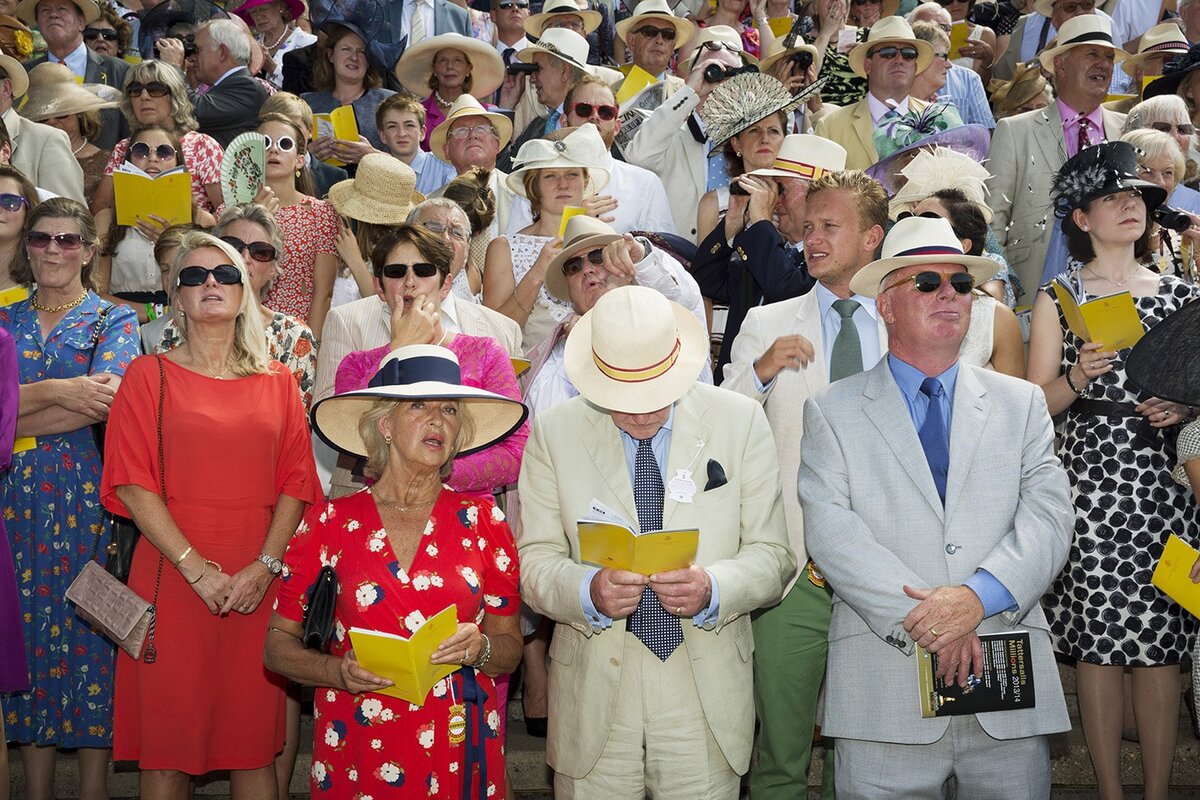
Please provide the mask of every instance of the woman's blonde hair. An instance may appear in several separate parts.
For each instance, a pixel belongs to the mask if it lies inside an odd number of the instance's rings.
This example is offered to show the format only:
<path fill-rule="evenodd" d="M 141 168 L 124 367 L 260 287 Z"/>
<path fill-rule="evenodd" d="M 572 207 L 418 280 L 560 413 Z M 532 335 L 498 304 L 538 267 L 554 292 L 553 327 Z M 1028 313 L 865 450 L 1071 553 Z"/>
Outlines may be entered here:
<path fill-rule="evenodd" d="M 378 422 L 390 415 L 400 404 L 413 401 L 380 398 L 360 418 L 358 429 L 366 449 L 367 463 L 364 472 L 369 477 L 377 479 L 386 471 L 390 458 L 390 447 L 379 428 Z M 455 440 L 451 443 L 449 456 L 439 469 L 439 476 L 444 479 L 451 475 L 454 460 L 468 442 L 473 441 L 475 434 L 475 424 L 469 409 L 462 400 L 454 400 L 458 409 L 459 429 Z"/>
<path fill-rule="evenodd" d="M 127 72 L 122 89 L 125 93 L 121 102 L 120 109 L 131 128 L 137 128 L 141 123 L 137 120 L 133 107 L 133 99 L 128 93 L 128 88 L 131 83 L 138 82 L 142 83 L 161 82 L 169 88 L 170 114 L 175 127 L 175 133 L 180 136 L 196 130 L 198 125 L 182 74 L 174 67 L 155 60 L 146 60 L 131 66 Z"/>
<path fill-rule="evenodd" d="M 294 120 L 298 120 L 304 127 L 307 133 L 311 133 L 314 122 L 314 116 L 310 105 L 299 96 L 289 92 L 278 92 L 265 100 L 259 111 L 260 116 L 271 113 L 281 114 Z"/>
<path fill-rule="evenodd" d="M 228 263 L 236 268 L 241 276 L 242 296 L 235 324 L 233 348 L 233 358 L 229 366 L 233 373 L 242 377 L 269 372 L 269 362 L 267 354 L 266 335 L 259 304 L 252 291 L 249 277 L 244 267 L 240 254 L 234 251 L 232 247 L 211 234 L 201 231 L 189 231 L 180 238 L 179 249 L 172 264 L 169 281 L 172 315 L 179 330 L 181 344 L 187 340 L 187 318 L 178 307 L 177 301 L 179 274 L 187 266 L 193 266 L 186 263 L 194 252 L 206 248 L 215 248 L 228 258 Z"/>
<path fill-rule="evenodd" d="M 1143 166 L 1166 155 L 1172 160 L 1177 184 L 1182 183 L 1187 167 L 1186 159 L 1177 141 L 1170 134 L 1151 128 L 1140 128 L 1128 131 L 1121 136 L 1121 140 L 1130 143 L 1138 150 L 1137 157 L 1139 166 Z"/>
<path fill-rule="evenodd" d="M 275 261 L 277 269 L 285 254 L 285 243 L 280 230 L 272 214 L 264 206 L 254 203 L 246 203 L 226 207 L 211 232 L 213 236 L 222 237 L 229 226 L 239 221 L 243 221 L 257 225 L 266 232 L 271 244 L 275 247 L 277 255 Z M 275 281 L 274 275 L 263 288 L 264 295 Z"/>

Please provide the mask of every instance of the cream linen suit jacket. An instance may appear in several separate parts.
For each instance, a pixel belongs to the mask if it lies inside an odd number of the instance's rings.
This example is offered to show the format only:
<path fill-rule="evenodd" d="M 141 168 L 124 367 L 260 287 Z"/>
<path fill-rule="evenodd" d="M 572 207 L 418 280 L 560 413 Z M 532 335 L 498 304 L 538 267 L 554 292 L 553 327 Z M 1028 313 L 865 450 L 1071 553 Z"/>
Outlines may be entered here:
<path fill-rule="evenodd" d="M 35 186 L 61 196 L 76 200 L 86 205 L 87 201 L 83 194 L 84 180 L 82 169 L 72 154 L 68 136 L 59 129 L 23 118 L 11 107 L 2 117 L 12 142 L 11 165 L 21 171 Z"/>
<path fill-rule="evenodd" d="M 700 99 L 694 90 L 685 85 L 664 101 L 641 125 L 622 153 L 626 161 L 654 172 L 661 178 L 671 202 L 671 211 L 678 232 L 683 238 L 696 242 L 697 230 L 696 209 L 707 185 L 707 161 L 708 143 L 697 142 L 687 126 L 688 119 L 699 104 Z"/>
<path fill-rule="evenodd" d="M 836 109 L 823 117 L 816 123 L 814 130 L 815 134 L 831 140 L 841 145 L 847 152 L 845 170 L 864 170 L 880 160 L 873 139 L 874 124 L 870 112 L 866 96 L 855 104 Z M 929 104 L 911 96 L 908 101 L 910 111 L 921 111 Z"/>
<path fill-rule="evenodd" d="M 697 487 L 692 503 L 664 500 L 663 528 L 699 527 L 701 534 L 696 562 L 712 573 L 719 591 L 719 618 L 706 629 L 682 619 L 684 642 L 708 727 L 732 769 L 741 774 L 748 770 L 754 723 L 751 658 L 753 646 L 749 612 L 778 602 L 796 564 L 786 541 L 774 443 L 763 411 L 751 400 L 719 388 L 697 384 L 675 404 L 666 474 L 669 480 L 683 469 L 691 470 Z M 579 600 L 581 584 L 590 567 L 581 564 L 576 526 L 595 498 L 637 526 L 632 484 L 619 433 L 610 416 L 578 397 L 536 416 L 523 459 L 520 480 L 522 531 L 518 539 L 523 600 L 535 610 L 559 622 L 550 647 L 549 733 L 546 759 L 553 769 L 577 780 L 593 769 L 608 737 L 617 704 L 626 635 L 626 621 L 617 619 L 610 628 L 594 630 Z M 705 492 L 709 459 L 721 464 L 728 483 Z"/>
<path fill-rule="evenodd" d="M 1069 730 L 1070 725 L 1040 598 L 1066 560 L 1074 519 L 1067 477 L 1054 450 L 1052 425 L 1040 387 L 960 362 L 952 408 L 945 507 L 940 501 L 915 427 L 885 357 L 871 370 L 838 381 L 806 401 L 799 485 L 809 552 L 834 589 L 823 730 L 832 737 L 922 745 L 938 740 L 948 730 L 949 718 L 921 718 L 915 646 L 901 624 L 916 602 L 905 595 L 902 586 L 929 587 L 960 584 L 981 568 L 993 574 L 1014 597 L 1017 609 L 983 620 L 979 633 L 1018 629 L 1030 632 L 1037 704 L 1033 709 L 977 714 L 978 722 L 992 738 L 1009 739 Z"/>
<path fill-rule="evenodd" d="M 808 561 L 804 539 L 803 514 L 798 494 L 790 489 L 795 485 L 801 460 L 801 440 L 804 430 L 802 414 L 797 413 L 801 403 L 829 385 L 829 366 L 824 354 L 824 339 L 817 293 L 811 291 L 799 297 L 750 309 L 733 344 L 731 363 L 725 365 L 723 387 L 755 399 L 763 405 L 776 442 L 783 490 L 783 502 L 789 542 L 801 568 Z M 796 334 L 803 336 L 813 344 L 816 356 L 805 368 L 782 370 L 765 392 L 758 392 L 753 365 L 778 337 Z M 886 326 L 877 320 L 879 353 L 887 354 Z M 787 585 L 785 592 L 790 591 L 803 569 Z"/>

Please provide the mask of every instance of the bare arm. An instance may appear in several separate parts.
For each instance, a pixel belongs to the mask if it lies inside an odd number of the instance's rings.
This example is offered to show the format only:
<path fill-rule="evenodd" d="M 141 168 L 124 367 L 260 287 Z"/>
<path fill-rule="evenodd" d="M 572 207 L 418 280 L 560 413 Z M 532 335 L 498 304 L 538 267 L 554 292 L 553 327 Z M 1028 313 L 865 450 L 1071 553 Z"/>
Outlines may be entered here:
<path fill-rule="evenodd" d="M 1063 353 L 1063 333 L 1053 300 L 1044 292 L 1039 292 L 1034 305 L 1031 328 L 1028 374 L 1026 379 L 1042 387 L 1050 414 L 1055 415 L 1065 411 L 1079 396 L 1071 387 L 1071 383 L 1081 390 L 1094 378 L 1113 369 L 1108 360 L 1116 353 L 1104 353 L 1099 344 L 1091 343 L 1084 344 L 1079 361 L 1064 372 L 1061 365 Z"/>
<path fill-rule="evenodd" d="M 338 263 L 337 255 L 330 253 L 321 253 L 316 256 L 314 268 L 313 287 L 313 294 L 308 315 L 307 322 L 315 337 L 320 338 L 324 320 L 330 308 Z"/>
<path fill-rule="evenodd" d="M 107 419 L 116 390 L 120 383 L 120 377 L 111 373 L 98 373 L 93 376 L 80 376 L 68 379 L 50 379 L 20 386 L 16 436 L 33 436 L 63 433 L 77 430 Z"/>
<path fill-rule="evenodd" d="M 535 262 L 520 281 L 516 283 L 512 265 L 511 251 L 506 238 L 499 237 L 489 244 L 485 261 L 483 299 L 485 305 L 509 317 L 523 327 L 532 314 L 545 279 L 546 269 L 561 248 L 561 239 L 552 239 L 544 245 Z"/>
<path fill-rule="evenodd" d="M 1024 379 L 1026 372 L 1025 352 L 1021 332 L 1015 314 L 1004 303 L 996 303 L 994 312 L 993 335 L 993 347 L 990 361 L 992 370 Z"/>

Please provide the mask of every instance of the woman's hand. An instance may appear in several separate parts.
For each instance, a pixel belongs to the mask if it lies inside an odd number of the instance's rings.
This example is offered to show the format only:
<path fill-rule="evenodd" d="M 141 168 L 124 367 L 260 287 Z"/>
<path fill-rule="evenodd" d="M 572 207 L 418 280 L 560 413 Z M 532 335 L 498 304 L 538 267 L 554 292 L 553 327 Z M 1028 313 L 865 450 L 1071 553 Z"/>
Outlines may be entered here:
<path fill-rule="evenodd" d="M 309 142 L 307 150 L 316 158 L 322 160 L 327 160 L 335 155 L 335 140 L 330 136 L 323 136 L 314 139 Z"/>
<path fill-rule="evenodd" d="M 1189 416 L 1181 406 L 1173 402 L 1155 398 L 1150 398 L 1135 406 L 1135 410 L 1145 416 L 1152 427 L 1159 428 L 1178 424 L 1188 420 Z"/>
<path fill-rule="evenodd" d="M 161 234 L 171 223 L 165 218 L 159 215 L 154 214 L 150 214 L 148 219 L 137 218 L 136 227 L 140 234 L 153 244 L 156 243 Z"/>
<path fill-rule="evenodd" d="M 593 195 L 582 199 L 582 207 L 586 209 L 586 214 L 599 219 L 603 222 L 610 223 L 616 218 L 609 213 L 615 211 L 619 204 L 616 198 L 610 195 Z"/>
<path fill-rule="evenodd" d="M 1200 556 L 1198 556 L 1190 571 L 1189 576 L 1193 583 L 1200 583 Z"/>
<path fill-rule="evenodd" d="M 204 571 L 198 581 L 190 585 L 193 590 L 205 603 L 212 614 L 216 615 L 222 613 L 222 607 L 228 599 L 232 588 L 232 580 L 230 576 L 218 570 L 209 563 L 205 563 L 200 565 Z M 189 575 L 194 575 L 195 566 L 189 565 L 189 572 L 183 573 L 185 580 L 189 580 Z"/>
<path fill-rule="evenodd" d="M 538 256 L 530 270 L 539 281 L 544 281 L 547 269 L 549 265 L 558 255 L 561 252 L 563 243 L 560 238 L 554 238 L 544 244 Z"/>
<path fill-rule="evenodd" d="M 355 656 L 354 651 L 350 650 L 340 659 L 338 676 L 340 688 L 352 694 L 384 688 L 393 685 L 392 681 L 377 675 L 360 666 Z"/>
<path fill-rule="evenodd" d="M 335 241 L 336 250 L 341 260 L 349 266 L 362 262 L 363 258 L 355 235 L 351 228 L 348 220 L 344 217 L 339 217 L 339 229 Z"/>
<path fill-rule="evenodd" d="M 825 14 L 822 18 L 819 33 L 823 36 L 829 37 L 835 34 L 845 26 L 848 16 L 848 5 L 846 0 L 829 0 Z"/>
<path fill-rule="evenodd" d="M 247 615 L 253 613 L 261 602 L 266 591 L 274 577 L 262 562 L 253 561 L 231 577 L 229 595 L 221 607 L 220 614 L 224 615 L 232 611 Z"/>
<path fill-rule="evenodd" d="M 950 54 L 951 59 L 959 57 L 976 59 L 985 67 L 990 67 L 994 62 L 994 49 L 992 45 L 982 39 L 969 39 L 964 45 L 960 47 L 958 55 Z"/>
<path fill-rule="evenodd" d="M 280 202 L 276 196 L 274 190 L 269 186 L 264 183 L 255 195 L 254 202 L 265 207 L 267 211 L 273 214 L 277 213 L 280 207 Z"/>
<path fill-rule="evenodd" d="M 60 384 L 59 405 L 69 411 L 87 416 L 100 421 L 107 420 L 117 388 L 111 384 L 113 374 L 104 372 L 61 380 Z"/>
<path fill-rule="evenodd" d="M 1106 373 L 1112 371 L 1113 367 L 1111 361 L 1116 355 L 1116 351 L 1107 351 L 1103 349 L 1104 344 L 1095 342 L 1086 342 L 1081 348 L 1078 360 L 1078 366 L 1084 377 L 1085 384 Z M 1078 382 L 1075 384 L 1082 389 Z"/>
<path fill-rule="evenodd" d="M 470 664 L 480 657 L 483 647 L 483 636 L 481 630 L 475 623 L 458 623 L 456 633 L 442 642 L 431 657 L 430 662 L 436 664 Z"/>
<path fill-rule="evenodd" d="M 333 140 L 333 153 L 335 157 L 343 161 L 356 164 L 367 154 L 378 152 L 366 138 L 360 135 L 357 141 L 353 141 L 338 139 Z"/>
<path fill-rule="evenodd" d="M 440 307 L 436 300 L 422 294 L 414 298 L 410 309 L 406 310 L 402 299 L 398 298 L 391 316 L 391 348 L 396 349 L 403 346 L 421 344 L 439 344 L 444 335 L 440 324 Z"/>

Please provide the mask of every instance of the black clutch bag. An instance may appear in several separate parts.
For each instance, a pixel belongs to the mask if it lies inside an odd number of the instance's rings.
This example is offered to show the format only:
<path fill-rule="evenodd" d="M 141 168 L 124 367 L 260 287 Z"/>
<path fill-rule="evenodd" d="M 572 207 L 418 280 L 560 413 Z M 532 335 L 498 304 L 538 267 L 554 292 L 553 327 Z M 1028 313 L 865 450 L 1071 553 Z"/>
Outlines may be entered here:
<path fill-rule="evenodd" d="M 106 569 L 110 574 L 122 583 L 127 583 L 130 572 L 135 547 L 141 536 L 140 531 L 131 519 L 108 513 L 111 537 L 106 549 L 108 557 Z"/>
<path fill-rule="evenodd" d="M 338 588 L 338 579 L 335 570 L 327 565 L 321 568 L 316 579 L 307 592 L 308 602 L 304 609 L 302 643 L 307 648 L 322 652 L 327 650 L 334 627 L 334 620 Z"/>

